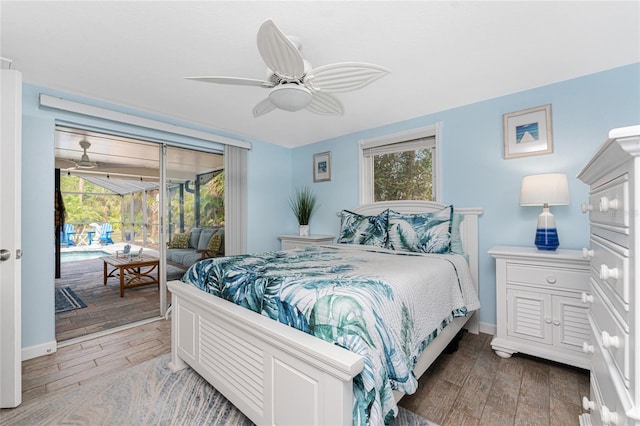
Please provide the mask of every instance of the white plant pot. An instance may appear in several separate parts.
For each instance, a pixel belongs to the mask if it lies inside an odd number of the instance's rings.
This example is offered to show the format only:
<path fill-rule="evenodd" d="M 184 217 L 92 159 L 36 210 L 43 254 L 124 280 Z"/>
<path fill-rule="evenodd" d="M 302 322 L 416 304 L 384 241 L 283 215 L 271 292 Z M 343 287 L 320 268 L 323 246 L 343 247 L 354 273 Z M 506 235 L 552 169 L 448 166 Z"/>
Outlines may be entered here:
<path fill-rule="evenodd" d="M 299 236 L 309 236 L 310 234 L 310 229 L 309 225 L 299 225 Z"/>

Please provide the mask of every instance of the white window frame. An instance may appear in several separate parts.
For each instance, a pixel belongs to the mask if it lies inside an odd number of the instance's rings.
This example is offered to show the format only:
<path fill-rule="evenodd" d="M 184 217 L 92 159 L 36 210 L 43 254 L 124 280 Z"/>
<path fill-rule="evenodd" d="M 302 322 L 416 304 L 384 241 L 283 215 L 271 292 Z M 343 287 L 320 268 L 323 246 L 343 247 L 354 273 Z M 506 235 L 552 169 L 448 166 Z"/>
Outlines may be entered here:
<path fill-rule="evenodd" d="M 441 197 L 440 160 L 441 153 L 440 144 L 440 139 L 441 123 L 439 122 L 433 125 L 373 138 L 359 140 L 359 170 L 360 174 L 359 197 L 360 205 L 368 203 L 374 202 L 373 179 L 373 156 L 366 157 L 364 152 L 368 149 L 417 139 L 435 137 L 435 151 L 432 159 L 433 191 L 433 202 L 440 202 Z"/>

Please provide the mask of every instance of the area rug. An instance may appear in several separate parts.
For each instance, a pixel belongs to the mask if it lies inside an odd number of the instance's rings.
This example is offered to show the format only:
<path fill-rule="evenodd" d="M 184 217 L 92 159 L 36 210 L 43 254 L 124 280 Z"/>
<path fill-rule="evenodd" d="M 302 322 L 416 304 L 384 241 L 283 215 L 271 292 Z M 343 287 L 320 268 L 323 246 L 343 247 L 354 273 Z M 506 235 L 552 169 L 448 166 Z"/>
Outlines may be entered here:
<path fill-rule="evenodd" d="M 65 287 L 61 288 L 55 288 L 55 314 L 65 312 L 86 307 L 86 305 L 73 291 L 70 287 Z"/>
<path fill-rule="evenodd" d="M 3 426 L 16 425 L 54 425 L 65 424 L 88 425 L 199 425 L 209 424 L 235 426 L 254 424 L 194 371 L 188 368 L 174 373 L 168 367 L 169 355 L 162 356 L 101 379 L 97 379 L 84 385 L 52 393 L 24 404 L 15 409 L 0 411 L 0 422 Z M 435 426 L 434 424 L 400 407 L 400 412 L 394 423 L 395 426 Z"/>

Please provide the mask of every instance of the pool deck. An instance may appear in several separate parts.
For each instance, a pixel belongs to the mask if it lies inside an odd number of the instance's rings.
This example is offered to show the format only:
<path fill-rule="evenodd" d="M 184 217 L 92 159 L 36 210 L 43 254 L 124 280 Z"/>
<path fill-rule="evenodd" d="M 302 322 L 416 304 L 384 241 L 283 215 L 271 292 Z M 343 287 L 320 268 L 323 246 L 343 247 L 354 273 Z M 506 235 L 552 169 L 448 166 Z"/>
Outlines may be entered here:
<path fill-rule="evenodd" d="M 123 242 L 118 242 L 108 245 L 103 245 L 98 243 L 79 245 L 68 247 L 61 247 L 61 253 L 99 251 L 103 251 L 111 255 L 115 255 L 117 251 L 122 251 L 127 243 Z M 143 248 L 143 253 L 155 257 L 159 257 L 159 254 L 157 250 L 150 248 Z M 137 253 L 142 246 L 133 244 L 131 244 L 131 252 Z"/>

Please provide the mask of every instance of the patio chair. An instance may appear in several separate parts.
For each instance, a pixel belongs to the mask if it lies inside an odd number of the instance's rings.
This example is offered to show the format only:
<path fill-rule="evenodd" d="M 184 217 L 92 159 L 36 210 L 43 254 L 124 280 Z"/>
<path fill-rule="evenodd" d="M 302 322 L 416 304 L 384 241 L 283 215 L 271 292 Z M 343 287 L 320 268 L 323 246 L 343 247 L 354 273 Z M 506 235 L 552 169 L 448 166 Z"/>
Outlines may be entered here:
<path fill-rule="evenodd" d="M 106 245 L 111 244 L 115 244 L 111 238 L 111 234 L 113 231 L 111 223 L 106 222 L 102 224 L 99 229 L 95 225 L 94 227 L 94 231 L 87 232 L 90 244 L 94 241 L 93 235 L 97 233 L 97 240 L 100 244 L 104 244 Z M 93 222 L 91 225 L 93 226 Z"/>
<path fill-rule="evenodd" d="M 61 247 L 63 244 L 67 246 L 65 247 L 76 246 L 76 243 L 72 240 L 72 236 L 75 235 L 75 231 L 74 226 L 73 224 L 65 224 L 62 230 L 61 229 L 60 243 Z"/>
<path fill-rule="evenodd" d="M 101 228 L 99 237 L 98 241 L 102 244 L 103 243 L 106 245 L 110 244 L 114 244 L 113 240 L 111 238 L 111 234 L 113 231 L 111 223 L 103 223 Z"/>

